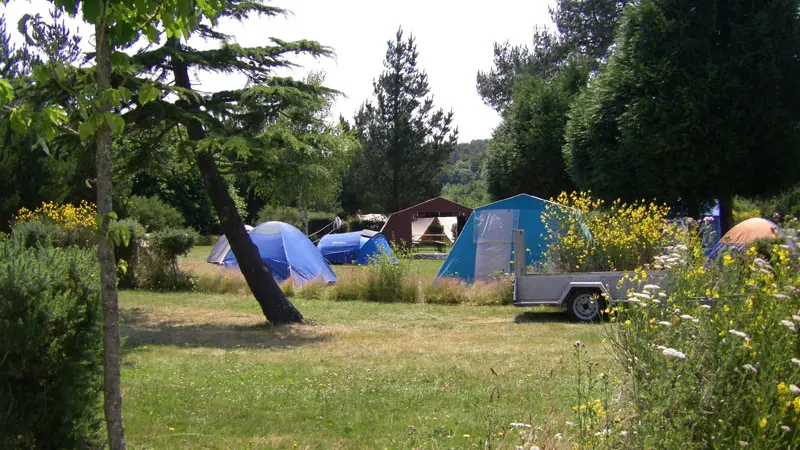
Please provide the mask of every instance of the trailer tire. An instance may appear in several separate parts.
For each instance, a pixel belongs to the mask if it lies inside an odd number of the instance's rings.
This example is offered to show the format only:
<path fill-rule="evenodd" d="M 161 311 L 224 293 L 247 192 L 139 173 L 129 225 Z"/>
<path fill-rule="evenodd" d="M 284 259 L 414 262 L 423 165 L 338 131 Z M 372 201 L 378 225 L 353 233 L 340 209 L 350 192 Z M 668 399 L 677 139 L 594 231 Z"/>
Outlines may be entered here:
<path fill-rule="evenodd" d="M 600 320 L 602 313 L 605 309 L 605 302 L 600 291 L 595 289 L 575 289 L 571 291 L 567 303 L 568 315 L 574 320 L 584 322 L 591 322 Z"/>

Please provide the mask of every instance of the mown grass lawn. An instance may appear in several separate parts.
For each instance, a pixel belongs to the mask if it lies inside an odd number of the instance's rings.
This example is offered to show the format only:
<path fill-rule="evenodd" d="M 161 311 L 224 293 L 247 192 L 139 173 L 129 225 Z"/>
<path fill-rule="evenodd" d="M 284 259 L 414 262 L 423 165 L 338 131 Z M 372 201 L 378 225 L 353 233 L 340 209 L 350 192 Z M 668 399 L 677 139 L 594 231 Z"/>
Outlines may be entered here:
<path fill-rule="evenodd" d="M 246 448 L 380 449 L 385 448 L 483 448 L 488 440 L 491 448 L 514 448 L 519 438 L 518 430 L 509 428 L 513 421 L 542 427 L 541 444 L 568 447 L 568 435 L 560 442 L 553 436 L 565 432 L 575 400 L 575 382 L 571 356 L 573 342 L 581 339 L 602 367 L 608 362 L 599 325 L 570 324 L 560 312 L 541 310 L 526 313 L 513 307 L 442 306 L 421 304 L 388 304 L 292 299 L 311 324 L 276 328 L 266 325 L 256 302 L 249 296 L 198 294 L 167 294 L 127 291 L 120 294 L 124 347 L 123 384 L 126 428 L 131 449 Z"/>

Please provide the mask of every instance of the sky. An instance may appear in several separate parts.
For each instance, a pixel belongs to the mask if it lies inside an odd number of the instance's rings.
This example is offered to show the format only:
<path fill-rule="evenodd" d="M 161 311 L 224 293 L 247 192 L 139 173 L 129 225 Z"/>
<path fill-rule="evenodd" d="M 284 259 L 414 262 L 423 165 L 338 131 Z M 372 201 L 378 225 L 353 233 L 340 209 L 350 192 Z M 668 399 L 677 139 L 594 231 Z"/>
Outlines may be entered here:
<path fill-rule="evenodd" d="M 234 36 L 237 43 L 246 46 L 266 45 L 270 36 L 286 40 L 310 39 L 332 48 L 337 56 L 323 59 L 299 58 L 293 60 L 302 66 L 285 75 L 302 77 L 311 70 L 325 71 L 326 85 L 343 93 L 335 104 L 334 114 L 350 118 L 363 102 L 372 96 L 372 83 L 381 74 L 388 41 L 393 39 L 399 27 L 415 36 L 419 54 L 418 65 L 427 73 L 435 107 L 454 111 L 454 121 L 459 130 L 459 142 L 490 137 L 493 129 L 500 121 L 499 115 L 483 103 L 476 90 L 476 72 L 492 68 L 493 42 L 509 41 L 513 44 L 530 44 L 535 25 L 551 25 L 548 8 L 551 1 L 496 0 L 489 2 L 446 0 L 410 0 L 389 2 L 384 0 L 284 0 L 270 3 L 293 12 L 286 18 L 251 18 L 243 23 L 223 22 L 222 30 Z M 0 6 L 0 13 L 6 16 L 9 31 L 16 31 L 16 23 L 23 14 L 40 13 L 47 16 L 47 3 L 43 0 L 12 0 L 8 6 Z M 198 75 L 198 89 L 211 92 L 243 85 L 244 79 L 238 76 L 203 73 Z M 90 29 L 83 27 L 78 30 L 87 45 L 93 40 Z M 203 47 L 211 44 L 193 41 L 192 46 Z"/>

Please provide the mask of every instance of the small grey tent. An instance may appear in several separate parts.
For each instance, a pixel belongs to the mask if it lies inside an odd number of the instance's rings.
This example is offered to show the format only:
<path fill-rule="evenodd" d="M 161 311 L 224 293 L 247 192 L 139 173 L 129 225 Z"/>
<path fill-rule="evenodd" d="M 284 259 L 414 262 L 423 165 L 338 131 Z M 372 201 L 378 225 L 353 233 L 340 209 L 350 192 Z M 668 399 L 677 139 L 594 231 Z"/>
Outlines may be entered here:
<path fill-rule="evenodd" d="M 207 262 L 221 265 L 231 249 L 227 239 L 225 235 L 221 235 L 212 249 L 207 259 Z M 249 225 L 245 225 L 245 229 L 249 234 L 253 229 L 253 227 Z"/>

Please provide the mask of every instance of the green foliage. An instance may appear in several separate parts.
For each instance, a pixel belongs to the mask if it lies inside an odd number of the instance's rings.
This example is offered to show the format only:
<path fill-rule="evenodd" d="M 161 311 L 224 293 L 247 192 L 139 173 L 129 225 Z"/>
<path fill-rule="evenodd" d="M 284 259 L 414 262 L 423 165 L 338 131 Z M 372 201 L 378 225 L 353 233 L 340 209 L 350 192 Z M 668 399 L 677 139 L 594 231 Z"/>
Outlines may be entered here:
<path fill-rule="evenodd" d="M 11 235 L 13 240 L 15 240 L 25 247 L 58 247 L 62 248 L 74 246 L 84 248 L 89 247 L 93 244 L 94 231 L 83 227 L 68 228 L 48 220 L 26 220 L 15 224 L 12 229 Z"/>
<path fill-rule="evenodd" d="M 137 277 L 140 273 L 139 261 L 140 247 L 145 238 L 145 230 L 143 226 L 134 220 L 130 219 L 115 221 L 109 226 L 109 234 L 114 245 L 114 252 L 116 261 L 118 268 L 118 285 L 122 288 L 134 288 L 137 284 Z"/>
<path fill-rule="evenodd" d="M 369 266 L 364 288 L 364 300 L 376 302 L 418 302 L 421 298 L 421 294 L 417 280 L 410 276 L 410 261 L 405 258 L 394 259 L 385 253 L 374 257 L 373 265 Z"/>
<path fill-rule="evenodd" d="M 512 46 L 507 42 L 494 44 L 494 66 L 487 72 L 477 72 L 477 90 L 485 103 L 501 113 L 512 103 L 514 90 L 517 83 L 528 77 L 548 80 L 560 72 L 561 68 L 569 59 L 577 57 L 587 61 L 589 67 L 593 72 L 607 59 L 613 41 L 616 27 L 622 17 L 626 6 L 635 2 L 628 0 L 558 0 L 554 8 L 550 7 L 550 18 L 556 26 L 557 32 L 535 26 L 531 47 L 524 46 Z"/>
<path fill-rule="evenodd" d="M 350 191 L 361 196 L 360 206 L 384 212 L 394 212 L 437 195 L 441 192 L 437 180 L 456 143 L 457 132 L 452 125 L 452 113 L 434 109 L 426 75 L 417 65 L 418 54 L 413 36 L 404 39 L 403 30 L 399 29 L 394 40 L 389 42 L 384 63 L 385 70 L 374 83 L 375 102 L 367 101 L 355 116 L 355 125 L 362 150 L 355 156 L 356 162 L 350 169 Z"/>
<path fill-rule="evenodd" d="M 451 164 L 446 165 L 438 179 L 443 186 L 441 196 L 469 207 L 475 207 L 483 205 L 489 202 L 489 198 L 483 170 L 485 151 L 488 140 L 474 140 L 468 143 L 458 143 L 450 157 Z"/>
<path fill-rule="evenodd" d="M 612 323 L 607 329 L 607 339 L 611 342 L 615 360 L 625 375 L 614 396 L 622 394 L 619 413 L 634 419 L 623 423 L 612 423 L 605 446 L 609 448 L 647 448 L 655 446 L 666 449 L 723 448 L 796 448 L 800 443 L 797 421 L 800 416 L 800 361 L 797 354 L 800 299 L 797 256 L 784 245 L 770 245 L 760 258 L 755 247 L 737 256 L 725 254 L 714 264 L 706 264 L 702 248 L 694 246 L 670 249 L 671 283 L 666 293 L 649 284 L 645 271 L 639 271 L 634 279 L 639 285 L 635 303 L 612 310 Z M 704 306 L 698 298 L 712 301 Z"/>
<path fill-rule="evenodd" d="M 100 310 L 98 268 L 93 253 L 87 250 L 47 248 L 27 249 L 13 241 L 0 243 L 0 332 L 3 338 L 0 342 L 0 422 L 0 448 L 101 448 L 105 439 L 102 429 L 100 398 L 102 383 L 102 318 Z"/>
<path fill-rule="evenodd" d="M 501 199 L 521 193 L 525 193 L 545 198 L 554 197 L 564 191 L 572 191 L 574 187 L 566 169 L 562 154 L 567 112 L 574 96 L 586 83 L 588 76 L 588 66 L 573 61 L 564 67 L 559 74 L 549 81 L 536 78 L 526 78 L 517 82 L 514 90 L 513 103 L 506 109 L 503 122 L 496 129 L 492 140 L 487 147 L 486 166 L 486 177 L 489 193 L 493 199 Z"/>
<path fill-rule="evenodd" d="M 299 229 L 303 230 L 302 220 L 300 211 L 296 207 L 267 205 L 259 211 L 258 219 L 258 223 L 270 221 L 279 221 L 287 223 L 294 226 Z M 308 230 L 311 235 L 331 223 L 336 217 L 334 213 L 318 211 L 308 211 L 307 216 L 309 228 Z"/>
<path fill-rule="evenodd" d="M 132 196 L 128 202 L 129 217 L 145 227 L 148 232 L 158 232 L 173 227 L 181 227 L 184 223 L 184 218 L 178 210 L 162 201 L 158 196 L 149 197 L 136 196 Z"/>
<path fill-rule="evenodd" d="M 571 159 L 570 172 L 580 189 L 590 189 L 603 199 L 657 198 L 674 205 L 681 201 L 695 205 L 716 198 L 728 200 L 734 195 L 770 195 L 797 182 L 800 157 L 800 133 L 795 125 L 800 118 L 800 64 L 793 50 L 800 46 L 799 2 L 787 0 L 775 3 L 736 1 L 723 4 L 709 3 L 690 10 L 680 1 L 647 0 L 629 8 L 619 31 L 617 50 L 589 88 L 571 107 L 565 149 Z M 723 218 L 731 212 L 724 207 Z"/>
<path fill-rule="evenodd" d="M 162 230 L 154 233 L 149 236 L 148 243 L 150 249 L 159 257 L 173 265 L 177 265 L 177 257 L 184 256 L 192 249 L 199 237 L 197 233 L 191 228 L 166 228 Z"/>

